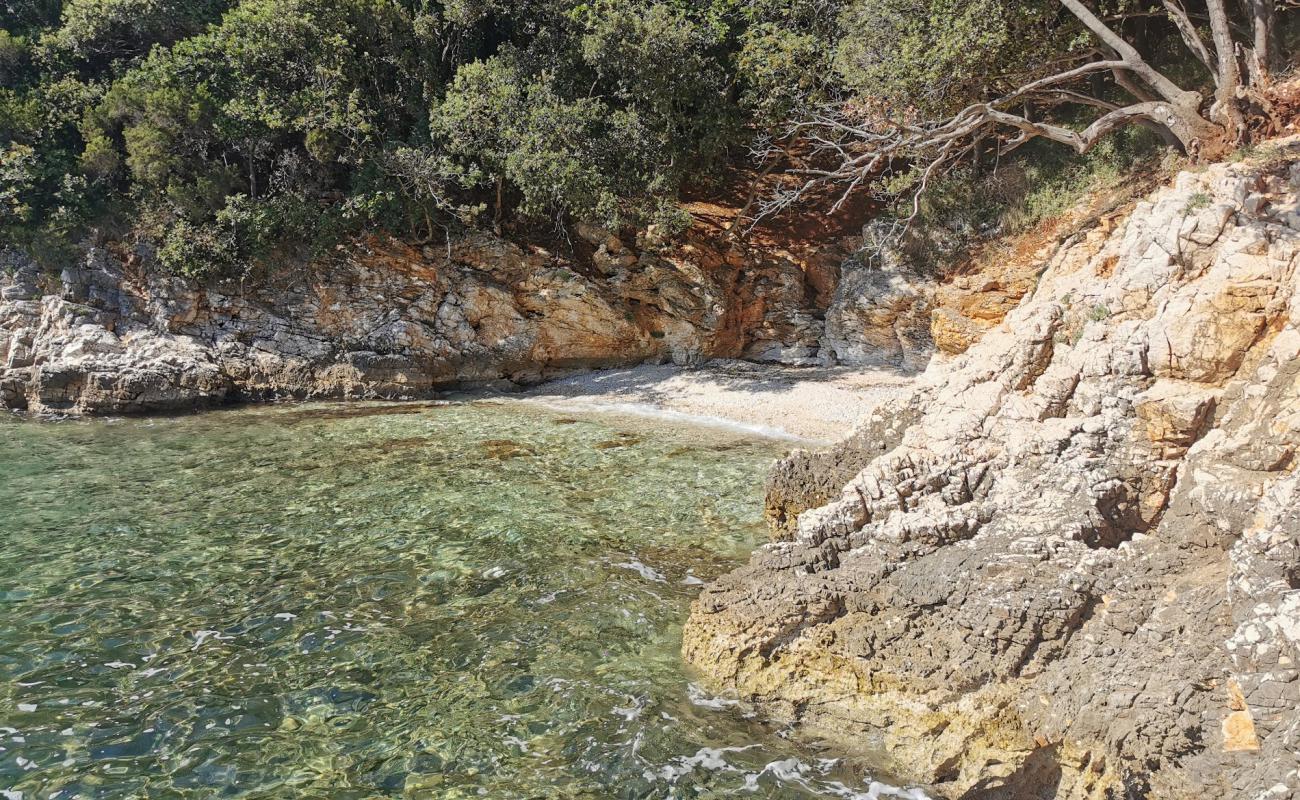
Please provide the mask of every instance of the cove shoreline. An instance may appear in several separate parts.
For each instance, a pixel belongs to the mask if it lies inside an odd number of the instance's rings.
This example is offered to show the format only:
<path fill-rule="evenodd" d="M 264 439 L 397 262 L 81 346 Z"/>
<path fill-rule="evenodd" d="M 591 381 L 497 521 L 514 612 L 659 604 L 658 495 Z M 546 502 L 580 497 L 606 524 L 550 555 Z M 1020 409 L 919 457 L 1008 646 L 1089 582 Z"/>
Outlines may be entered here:
<path fill-rule="evenodd" d="M 914 377 L 892 369 L 857 367 L 791 367 L 717 358 L 700 366 L 644 365 L 628 368 L 585 372 L 540 384 L 508 397 L 570 413 L 618 413 L 659 418 L 682 423 L 730 427 L 772 438 L 781 438 L 812 445 L 828 445 L 846 436 L 858 421 L 868 415 L 882 403 L 910 389 Z"/>
<path fill-rule="evenodd" d="M 364 404 L 378 409 L 426 406 L 432 404 L 488 402 L 519 402 L 565 414 L 630 416 L 672 424 L 711 427 L 814 447 L 831 445 L 849 434 L 856 423 L 885 402 L 911 389 L 915 376 L 894 369 L 875 367 L 800 367 L 716 358 L 698 365 L 648 364 L 583 371 L 524 386 L 480 386 L 393 398 L 373 397 L 324 397 L 242 398 L 232 402 L 201 404 L 189 408 L 151 407 L 128 413 L 67 413 L 10 409 L 12 415 L 35 421 L 181 417 L 257 406 L 323 404 L 344 406 Z"/>

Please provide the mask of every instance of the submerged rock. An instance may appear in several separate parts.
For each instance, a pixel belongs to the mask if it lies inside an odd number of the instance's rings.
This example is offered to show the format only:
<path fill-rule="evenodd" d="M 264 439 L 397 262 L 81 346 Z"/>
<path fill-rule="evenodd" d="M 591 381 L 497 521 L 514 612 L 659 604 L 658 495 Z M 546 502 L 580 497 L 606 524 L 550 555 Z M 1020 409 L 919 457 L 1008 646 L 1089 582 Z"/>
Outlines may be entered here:
<path fill-rule="evenodd" d="M 894 770 L 951 798 L 1293 797 L 1300 793 L 1300 459 L 1300 215 L 1300 155 L 1294 142 L 1270 166 L 1222 165 L 1184 175 L 1137 206 L 1117 227 L 1102 225 L 1057 247 L 1032 293 L 963 355 L 929 367 L 911 396 L 881 408 L 843 443 L 825 452 L 797 452 L 776 467 L 768 486 L 768 513 L 779 540 L 757 552 L 749 565 L 710 584 L 694 604 L 683 653 L 711 682 L 815 733 L 864 749 L 884 749 Z"/>
<path fill-rule="evenodd" d="M 536 455 L 535 449 L 530 445 L 510 440 L 494 439 L 482 442 L 481 446 L 488 457 L 497 460 L 508 460 L 516 458 L 528 457 Z"/>

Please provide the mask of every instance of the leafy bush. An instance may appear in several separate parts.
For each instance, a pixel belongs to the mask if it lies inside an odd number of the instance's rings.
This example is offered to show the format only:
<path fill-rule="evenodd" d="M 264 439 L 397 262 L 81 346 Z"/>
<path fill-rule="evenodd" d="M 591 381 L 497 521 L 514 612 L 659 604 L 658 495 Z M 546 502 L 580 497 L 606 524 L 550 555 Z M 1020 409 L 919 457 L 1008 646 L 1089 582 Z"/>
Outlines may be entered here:
<path fill-rule="evenodd" d="M 0 153 L 0 223 L 5 224 L 23 223 L 30 219 L 32 211 L 29 199 L 37 183 L 37 172 L 39 165 L 35 150 L 30 146 L 18 143 L 12 143 Z"/>
<path fill-rule="evenodd" d="M 90 226 L 114 228 L 154 243 L 164 264 L 190 274 L 237 268 L 282 252 L 315 252 L 352 232 L 376 226 L 420 240 L 462 223 L 526 232 L 593 222 L 612 228 L 654 226 L 657 241 L 685 229 L 691 219 L 675 202 L 685 182 L 702 183 L 721 165 L 745 158 L 754 141 L 781 141 L 790 121 L 823 104 L 851 101 L 945 108 L 995 90 L 1022 66 L 1073 45 L 1061 38 L 1078 35 L 1049 0 L 415 0 L 13 0 L 0 15 L 0 144 L 5 154 L 0 182 L 0 235 L 10 240 L 75 239 Z M 955 236 L 1028 226 L 1067 207 L 1090 183 L 1126 166 L 1131 144 L 1118 139 L 1077 162 L 1031 147 L 1012 164 L 954 173 L 924 201 L 921 219 L 943 221 Z"/>
<path fill-rule="evenodd" d="M 45 0 L 8 6 L 0 30 L 0 133 L 6 140 L 3 234 L 77 236 L 77 222 L 100 225 L 113 213 L 141 238 L 154 242 L 163 264 L 189 274 L 234 268 L 279 249 L 323 247 L 333 238 L 373 225 L 419 239 L 448 224 L 567 225 L 583 220 L 614 226 L 655 224 L 664 235 L 689 223 L 674 201 L 680 185 L 744 150 L 754 121 L 771 126 L 813 85 L 811 65 L 826 67 L 840 0 L 759 0 L 755 2 L 660 0 Z"/>
<path fill-rule="evenodd" d="M 903 255 L 912 265 L 939 272 L 966 254 L 972 245 L 995 236 L 1022 233 L 1069 211 L 1095 190 L 1116 184 L 1135 171 L 1155 168 L 1163 151 L 1159 138 L 1142 128 L 1129 128 L 1101 142 L 1090 153 L 1079 156 L 1045 142 L 1031 143 L 1014 159 L 986 167 L 982 172 L 968 166 L 952 171 L 920 197 L 919 206 L 914 209 L 910 201 L 917 175 L 910 171 L 897 176 L 887 187 L 894 190 L 895 205 L 889 211 L 894 221 L 910 220 L 910 231 L 902 243 Z"/>

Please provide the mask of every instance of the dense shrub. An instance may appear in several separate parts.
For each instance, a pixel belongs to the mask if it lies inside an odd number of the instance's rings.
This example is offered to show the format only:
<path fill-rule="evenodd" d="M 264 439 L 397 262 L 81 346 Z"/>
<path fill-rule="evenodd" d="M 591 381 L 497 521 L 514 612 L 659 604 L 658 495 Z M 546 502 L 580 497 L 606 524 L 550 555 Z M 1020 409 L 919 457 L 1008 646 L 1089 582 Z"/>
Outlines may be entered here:
<path fill-rule="evenodd" d="M 313 253 L 353 231 L 377 226 L 414 239 L 430 238 L 453 223 L 548 231 L 586 220 L 614 227 L 656 223 L 669 232 L 690 223 L 675 201 L 684 182 L 703 180 L 722 165 L 747 159 L 754 142 L 788 142 L 788 125 L 828 105 L 883 104 L 936 113 L 997 90 L 1031 64 L 1080 47 L 1078 32 L 1049 0 L 293 0 L 0 0 L 0 237 L 22 243 L 74 240 L 92 226 L 149 240 L 169 268 L 191 274 L 234 269 L 273 256 Z M 1023 204 L 1029 217 L 1050 213 L 1074 179 L 1029 175 Z M 933 213 L 977 213 L 988 187 L 959 170 L 948 175 L 948 196 L 972 207 Z"/>
<path fill-rule="evenodd" d="M 164 265 L 190 274 L 227 269 L 376 224 L 419 239 L 452 222 L 501 226 L 567 225 L 582 219 L 608 224 L 683 223 L 673 201 L 683 181 L 705 174 L 731 155 L 741 154 L 759 119 L 774 125 L 811 85 L 807 64 L 827 62 L 826 20 L 835 20 L 836 3 L 789 0 L 686 2 L 682 0 L 97 0 L 8 0 L 0 20 L 0 153 L 0 225 L 9 239 L 76 234 L 75 224 L 114 224 L 154 243 Z"/>

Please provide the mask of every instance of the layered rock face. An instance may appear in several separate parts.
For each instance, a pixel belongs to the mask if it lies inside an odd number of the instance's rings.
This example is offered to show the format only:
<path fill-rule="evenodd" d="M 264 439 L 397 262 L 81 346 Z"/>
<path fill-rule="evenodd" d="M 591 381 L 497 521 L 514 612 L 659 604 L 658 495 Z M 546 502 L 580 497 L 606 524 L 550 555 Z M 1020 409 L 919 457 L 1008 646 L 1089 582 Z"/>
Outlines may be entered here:
<path fill-rule="evenodd" d="M 819 453 L 796 452 L 773 471 L 767 508 L 778 534 L 746 566 L 707 587 L 695 603 L 685 636 L 684 655 L 713 684 L 844 745 L 888 754 L 886 768 L 950 798 L 1279 798 L 1300 796 L 1300 312 L 1300 150 L 1293 141 L 1270 163 L 1223 165 L 1182 175 L 1114 226 L 1102 224 L 1056 248 L 1033 292 L 961 357 L 931 365 L 908 398 L 882 407 L 838 447 Z"/>
<path fill-rule="evenodd" d="M 828 363 L 895 367 L 907 371 L 918 371 L 926 366 L 932 354 L 931 325 L 935 288 L 932 282 L 911 274 L 901 265 L 883 265 L 867 264 L 857 259 L 849 259 L 843 264 L 834 297 L 827 310 L 822 354 Z"/>
<path fill-rule="evenodd" d="M 60 413 L 118 413 L 195 407 L 237 400 L 280 398 L 410 398 L 466 386 L 525 384 L 576 369 L 669 361 L 684 364 L 719 356 L 794 363 L 819 363 L 827 289 L 792 258 L 753 252 L 717 237 L 704 237 L 672 249 L 639 248 L 599 229 L 581 229 L 582 266 L 537 247 L 523 247 L 480 233 L 421 250 L 386 241 L 358 245 L 308 269 L 287 270 L 281 275 L 202 285 L 142 268 L 139 255 L 89 247 L 83 267 L 48 276 L 11 251 L 0 265 L 0 402 L 6 407 Z"/>

